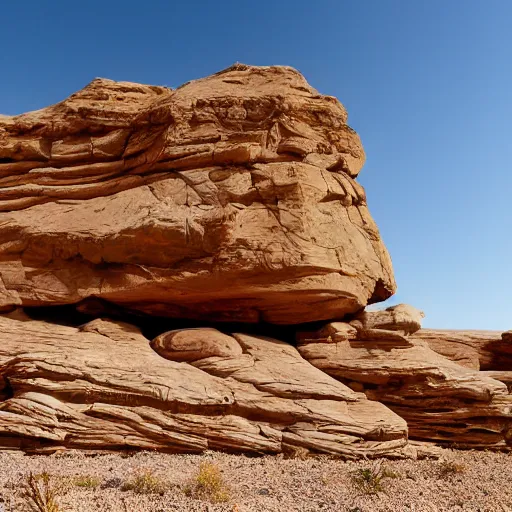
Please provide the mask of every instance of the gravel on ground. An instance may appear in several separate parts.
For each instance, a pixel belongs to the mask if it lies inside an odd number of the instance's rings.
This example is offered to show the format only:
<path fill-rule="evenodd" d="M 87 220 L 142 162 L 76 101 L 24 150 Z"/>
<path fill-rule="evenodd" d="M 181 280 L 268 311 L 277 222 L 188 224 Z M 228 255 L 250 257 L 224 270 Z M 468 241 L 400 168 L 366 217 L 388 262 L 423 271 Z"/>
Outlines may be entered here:
<path fill-rule="evenodd" d="M 174 455 L 144 452 L 134 454 L 66 452 L 42 456 L 28 456 L 18 452 L 0 452 L 0 512 L 30 511 L 26 497 L 28 477 L 32 472 L 40 489 L 45 487 L 39 475 L 48 473 L 50 491 L 55 489 L 59 512 L 164 512 L 175 511 L 198 512 L 345 512 L 400 511 L 431 512 L 458 511 L 503 512 L 512 511 L 512 454 L 485 452 L 444 450 L 441 460 L 412 460 L 340 461 L 328 457 L 286 458 L 279 456 L 251 457 L 209 452 L 203 455 Z M 200 468 L 218 471 L 218 478 L 212 482 L 199 475 Z M 210 484 L 221 488 L 222 494 L 209 494 Z M 203 494 L 195 493 L 202 486 Z M 226 501 L 212 502 L 219 498 Z"/>

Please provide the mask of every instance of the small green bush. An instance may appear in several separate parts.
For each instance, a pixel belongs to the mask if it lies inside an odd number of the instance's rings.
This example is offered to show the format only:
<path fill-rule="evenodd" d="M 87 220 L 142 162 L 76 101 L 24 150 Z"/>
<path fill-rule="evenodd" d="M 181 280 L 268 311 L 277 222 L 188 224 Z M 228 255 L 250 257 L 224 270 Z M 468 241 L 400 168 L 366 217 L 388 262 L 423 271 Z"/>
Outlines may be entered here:
<path fill-rule="evenodd" d="M 356 471 L 352 473 L 352 480 L 355 486 L 364 494 L 376 494 L 384 491 L 384 479 L 389 478 L 400 478 L 398 474 L 385 467 L 380 464 L 377 464 L 370 467 L 356 469 Z"/>
<path fill-rule="evenodd" d="M 89 489 L 95 489 L 99 487 L 102 481 L 97 477 L 92 476 L 88 475 L 82 475 L 73 478 L 72 482 L 74 486 Z"/>

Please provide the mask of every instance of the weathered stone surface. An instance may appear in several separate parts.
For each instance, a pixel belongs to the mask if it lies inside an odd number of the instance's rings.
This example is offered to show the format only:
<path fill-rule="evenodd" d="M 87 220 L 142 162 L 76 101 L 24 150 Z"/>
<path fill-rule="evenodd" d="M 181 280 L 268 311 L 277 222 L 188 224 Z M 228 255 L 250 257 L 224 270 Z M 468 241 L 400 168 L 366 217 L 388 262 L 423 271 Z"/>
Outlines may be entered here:
<path fill-rule="evenodd" d="M 512 333 L 421 330 L 422 312 L 403 303 L 382 311 L 364 311 L 365 305 L 387 299 L 396 290 L 390 260 L 367 208 L 365 194 L 356 179 L 365 159 L 358 135 L 348 127 L 346 111 L 339 102 L 312 89 L 298 72 L 288 67 L 253 67 L 237 65 L 210 77 L 185 84 L 177 90 L 99 79 L 57 105 L 19 116 L 0 116 L 0 312 L 0 360 L 0 447 L 43 452 L 63 448 L 112 449 L 139 448 L 179 452 L 200 452 L 209 449 L 272 454 L 300 449 L 349 457 L 421 455 L 425 442 L 489 448 L 512 448 Z M 223 323 L 224 328 L 190 328 L 163 332 L 150 342 L 135 325 L 98 316 L 127 319 L 147 326 L 145 314 Z M 78 327 L 31 319 L 17 308 L 65 305 L 97 318 Z M 311 328 L 297 333 L 297 346 L 260 335 L 233 332 L 235 322 L 262 323 L 252 331 L 271 329 L 293 336 L 291 328 L 270 325 L 315 322 Z M 417 445 L 408 444 L 408 433 Z"/>
<path fill-rule="evenodd" d="M 433 350 L 458 363 L 469 368 L 484 370 L 507 371 L 512 370 L 512 340 L 508 332 L 502 333 L 498 331 L 479 331 L 423 329 L 414 334 L 415 339 L 426 341 Z"/>
<path fill-rule="evenodd" d="M 349 323 L 360 331 L 367 331 L 373 329 L 398 331 L 406 335 L 412 334 L 420 329 L 422 320 L 425 316 L 423 312 L 414 307 L 407 304 L 401 304 L 389 307 L 384 310 L 372 311 L 363 310 Z"/>
<path fill-rule="evenodd" d="M 502 340 L 507 343 L 512 343 L 512 331 L 505 331 L 507 332 L 503 332 L 501 336 Z"/>
<path fill-rule="evenodd" d="M 241 357 L 243 353 L 242 348 L 235 339 L 212 328 L 197 328 L 195 329 L 185 329 L 167 332 L 159 336 L 153 340 L 151 345 L 155 351 L 163 357 L 180 362 L 193 362 L 197 360 L 213 357 L 221 357 L 234 358 Z"/>
<path fill-rule="evenodd" d="M 239 65 L 204 79 L 191 82 L 175 90 L 99 79 L 61 103 L 42 110 L 0 120 L 0 311 L 17 305 L 32 306 L 77 303 L 89 297 L 98 297 L 125 307 L 164 316 L 250 322 L 293 323 L 338 318 L 391 295 L 395 288 L 390 260 L 366 205 L 365 192 L 355 179 L 365 159 L 358 135 L 348 127 L 345 109 L 335 98 L 318 94 L 297 71 L 286 67 L 252 67 Z"/>
<path fill-rule="evenodd" d="M 405 337 L 389 330 L 381 330 L 381 336 L 364 338 L 362 334 L 378 333 L 379 329 L 367 330 L 361 329 L 356 335 L 348 336 L 346 328 L 340 330 L 342 336 L 335 342 L 335 335 L 331 335 L 331 342 L 325 342 L 325 330 L 318 332 L 318 342 L 314 338 L 314 333 L 299 334 L 299 351 L 304 358 L 320 369 L 356 390 L 365 392 L 368 398 L 383 403 L 407 421 L 410 438 L 433 442 L 452 443 L 474 447 L 502 448 L 512 444 L 512 398 L 505 383 L 508 375 L 500 374 L 497 381 L 484 373 L 465 368 L 433 351 L 426 342 L 410 337 Z"/>
<path fill-rule="evenodd" d="M 506 384 L 510 392 L 512 393 L 512 370 L 508 371 L 481 371 L 480 374 L 497 380 Z"/>
<path fill-rule="evenodd" d="M 54 450 L 59 448 L 114 449 L 136 448 L 180 452 L 200 452 L 210 448 L 237 452 L 278 453 L 291 447 L 302 447 L 314 452 L 335 454 L 350 457 L 403 454 L 407 433 L 406 423 L 383 405 L 369 400 L 304 361 L 294 347 L 276 340 L 239 334 L 232 337 L 213 330 L 183 330 L 161 337 L 152 344 L 168 358 L 172 353 L 179 360 L 188 359 L 192 364 L 164 359 L 151 349 L 149 341 L 132 325 L 99 318 L 79 328 L 32 320 L 21 312 L 0 316 L 0 448 L 18 448 L 29 451 Z M 193 350 L 183 351 L 182 342 L 194 346 Z"/>

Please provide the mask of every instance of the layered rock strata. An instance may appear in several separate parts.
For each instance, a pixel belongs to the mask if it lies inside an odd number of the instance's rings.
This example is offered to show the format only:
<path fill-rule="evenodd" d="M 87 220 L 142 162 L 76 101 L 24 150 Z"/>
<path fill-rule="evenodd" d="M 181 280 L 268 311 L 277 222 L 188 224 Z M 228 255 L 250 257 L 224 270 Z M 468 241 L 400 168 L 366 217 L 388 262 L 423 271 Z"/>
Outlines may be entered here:
<path fill-rule="evenodd" d="M 512 445 L 512 398 L 506 384 L 507 374 L 495 372 L 479 372 L 465 367 L 433 351 L 425 341 L 421 340 L 418 332 L 411 336 L 405 336 L 399 328 L 410 323 L 402 322 L 390 330 L 368 328 L 384 316 L 384 312 L 365 314 L 366 322 L 363 326 L 360 321 L 330 323 L 317 332 L 298 332 L 298 350 L 304 358 L 320 369 L 357 391 L 365 393 L 368 398 L 383 403 L 407 421 L 410 438 L 476 448 L 506 448 Z"/>
<path fill-rule="evenodd" d="M 236 66 L 175 89 L 98 79 L 57 105 L 19 116 L 0 116 L 0 448 L 43 453 L 63 449 L 142 449 L 198 453 L 210 449 L 257 454 L 306 451 L 347 457 L 408 456 L 428 453 L 429 442 L 479 448 L 509 449 L 512 445 L 512 333 L 421 330 L 422 312 L 406 304 L 371 312 L 364 306 L 387 299 L 395 290 L 391 262 L 366 205 L 365 192 L 356 180 L 365 158 L 358 135 L 347 125 L 347 112 L 335 98 L 319 94 L 292 68 Z M 57 307 L 63 305 L 90 319 L 81 325 Z M 285 332 L 297 334 L 297 345 L 273 339 Z M 197 328 L 175 329 L 183 319 L 193 320 Z M 151 322 L 156 336 L 138 328 Z"/>
<path fill-rule="evenodd" d="M 512 370 L 512 338 L 509 332 L 502 333 L 498 331 L 478 331 L 423 329 L 414 334 L 415 339 L 426 341 L 433 350 L 455 361 L 461 365 L 478 370 L 494 370 L 501 371 Z"/>
<path fill-rule="evenodd" d="M 165 357 L 157 354 L 137 328 L 129 324 L 105 319 L 97 319 L 78 328 L 32 320 L 20 311 L 0 316 L 0 448 L 17 448 L 34 453 L 69 448 L 96 449 L 146 449 L 176 452 L 201 452 L 209 449 L 261 454 L 300 449 L 349 457 L 392 455 L 403 455 L 407 433 L 406 422 L 381 404 L 369 400 L 306 362 L 292 345 L 276 340 L 240 334 L 229 336 L 213 329 L 193 329 L 167 333 L 154 340 L 153 347 Z"/>
<path fill-rule="evenodd" d="M 18 116 L 0 118 L 0 308 L 78 303 L 94 296 L 130 309 L 167 317 L 288 324 L 336 318 L 388 297 L 396 290 L 390 260 L 367 208 L 364 190 L 355 180 L 365 159 L 359 137 L 347 124 L 347 113 L 336 98 L 319 94 L 293 68 L 236 66 L 175 89 L 99 79 L 55 106 Z"/>

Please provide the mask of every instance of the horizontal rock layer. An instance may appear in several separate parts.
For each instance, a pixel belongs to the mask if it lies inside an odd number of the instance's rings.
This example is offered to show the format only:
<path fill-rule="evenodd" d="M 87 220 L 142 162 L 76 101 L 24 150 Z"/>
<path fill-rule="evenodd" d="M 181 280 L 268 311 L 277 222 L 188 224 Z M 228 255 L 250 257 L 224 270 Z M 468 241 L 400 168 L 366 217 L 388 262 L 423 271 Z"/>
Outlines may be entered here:
<path fill-rule="evenodd" d="M 18 116 L 0 118 L 0 308 L 78 303 L 95 296 L 130 309 L 161 316 L 248 322 L 293 323 L 336 318 L 361 309 L 368 303 L 386 299 L 396 290 L 390 260 L 367 208 L 364 190 L 355 179 L 365 159 L 358 135 L 346 123 L 346 111 L 335 98 L 318 94 L 295 69 L 283 67 L 251 67 L 239 65 L 207 78 L 186 84 L 176 90 L 100 79 L 55 106 Z"/>
<path fill-rule="evenodd" d="M 21 310 L 0 316 L 0 448 L 18 448 L 32 453 L 71 448 L 96 449 L 152 449 L 175 452 L 199 452 L 208 449 L 253 453 L 277 453 L 304 450 L 348 457 L 375 456 L 413 456 L 419 449 L 407 440 L 475 448 L 510 449 L 512 445 L 512 369 L 476 371 L 435 352 L 422 338 L 423 330 L 406 336 L 418 326 L 418 311 L 401 305 L 382 312 L 368 312 L 348 322 L 330 322 L 318 330 L 297 332 L 297 346 L 262 335 L 222 332 L 214 328 L 189 328 L 163 332 L 150 342 L 136 326 L 106 318 L 93 320 L 77 328 L 26 316 Z M 500 340 L 510 341 L 506 332 Z"/>
<path fill-rule="evenodd" d="M 502 333 L 498 331 L 480 331 L 422 329 L 414 334 L 415 339 L 426 341 L 433 350 L 464 366 L 478 370 L 492 370 L 503 371 L 512 370 L 512 339 L 509 333 Z"/>
<path fill-rule="evenodd" d="M 403 454 L 407 433 L 406 422 L 381 404 L 369 400 L 306 362 L 293 346 L 273 339 L 240 334 L 230 336 L 211 329 L 184 330 L 166 334 L 153 341 L 153 347 L 168 359 L 157 354 L 137 328 L 126 323 L 97 319 L 78 328 L 32 320 L 19 311 L 0 317 L 0 448 L 18 448 L 27 451 L 51 451 L 64 448 L 103 449 L 151 449 L 176 452 L 200 452 L 211 449 L 250 453 L 275 453 L 299 449 L 351 457 Z"/>
<path fill-rule="evenodd" d="M 409 338 L 393 330 L 365 329 L 338 322 L 326 326 L 320 331 L 298 333 L 299 351 L 303 357 L 317 367 L 355 390 L 365 393 L 368 398 L 383 403 L 407 421 L 410 438 L 477 448 L 506 448 L 512 446 L 512 397 L 507 386 L 511 381 L 508 372 L 480 372 L 462 366 L 435 352 L 426 342 L 421 340 L 421 330 Z M 459 354 L 456 360 L 466 360 Z M 444 349 L 451 343 L 446 339 Z"/>

